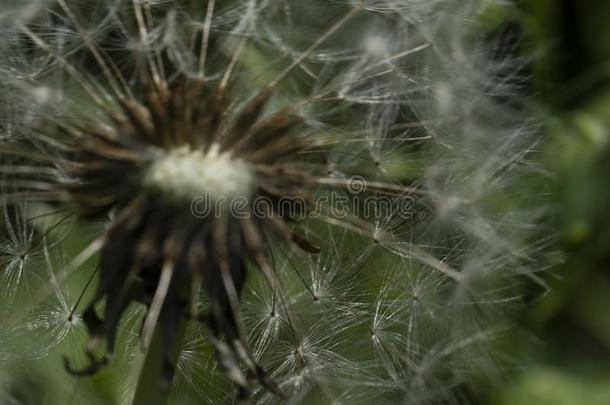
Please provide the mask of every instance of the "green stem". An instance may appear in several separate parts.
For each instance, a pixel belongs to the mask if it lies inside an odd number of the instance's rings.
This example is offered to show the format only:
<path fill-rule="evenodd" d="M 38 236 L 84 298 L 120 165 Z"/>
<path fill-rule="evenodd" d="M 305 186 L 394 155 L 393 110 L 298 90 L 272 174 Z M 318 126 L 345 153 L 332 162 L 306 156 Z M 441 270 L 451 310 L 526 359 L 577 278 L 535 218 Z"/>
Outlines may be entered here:
<path fill-rule="evenodd" d="M 163 405 L 167 404 L 171 393 L 171 384 L 168 384 L 163 378 L 163 359 L 165 352 L 163 338 L 163 334 L 159 323 L 156 328 L 148 349 L 146 353 L 139 353 L 136 359 L 136 367 L 140 367 L 140 372 L 132 405 Z M 179 326 L 171 353 L 172 366 L 175 368 L 183 341 L 186 324 L 186 320 L 183 320 Z"/>

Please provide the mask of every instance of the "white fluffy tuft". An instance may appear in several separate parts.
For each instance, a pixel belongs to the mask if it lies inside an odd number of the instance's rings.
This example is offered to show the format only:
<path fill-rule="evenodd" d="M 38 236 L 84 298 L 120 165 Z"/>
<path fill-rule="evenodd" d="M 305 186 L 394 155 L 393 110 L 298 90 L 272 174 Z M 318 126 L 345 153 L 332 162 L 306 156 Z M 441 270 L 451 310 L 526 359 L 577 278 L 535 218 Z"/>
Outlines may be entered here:
<path fill-rule="evenodd" d="M 157 191 L 175 201 L 190 202 L 195 198 L 202 196 L 209 197 L 214 202 L 224 199 L 229 201 L 237 197 L 249 198 L 252 193 L 255 182 L 253 173 L 249 164 L 241 159 L 232 157 L 229 153 L 219 153 L 217 148 L 213 147 L 206 153 L 185 148 L 175 149 L 162 155 L 149 167 L 144 176 L 144 183 L 146 187 Z"/>

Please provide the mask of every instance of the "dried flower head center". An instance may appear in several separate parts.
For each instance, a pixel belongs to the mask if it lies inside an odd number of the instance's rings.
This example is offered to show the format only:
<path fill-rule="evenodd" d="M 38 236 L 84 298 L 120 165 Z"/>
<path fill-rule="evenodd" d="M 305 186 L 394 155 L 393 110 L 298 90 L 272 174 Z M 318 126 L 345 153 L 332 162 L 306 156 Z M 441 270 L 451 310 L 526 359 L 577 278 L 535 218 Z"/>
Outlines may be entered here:
<path fill-rule="evenodd" d="M 248 198 L 253 194 L 255 182 L 254 175 L 251 165 L 242 159 L 236 158 L 228 152 L 220 153 L 218 146 L 215 144 L 206 152 L 185 147 L 171 150 L 158 157 L 147 170 L 144 177 L 145 186 L 175 201 L 184 202 L 189 202 L 198 197 L 210 198 L 212 203 L 223 199 L 229 201 L 235 198 Z"/>

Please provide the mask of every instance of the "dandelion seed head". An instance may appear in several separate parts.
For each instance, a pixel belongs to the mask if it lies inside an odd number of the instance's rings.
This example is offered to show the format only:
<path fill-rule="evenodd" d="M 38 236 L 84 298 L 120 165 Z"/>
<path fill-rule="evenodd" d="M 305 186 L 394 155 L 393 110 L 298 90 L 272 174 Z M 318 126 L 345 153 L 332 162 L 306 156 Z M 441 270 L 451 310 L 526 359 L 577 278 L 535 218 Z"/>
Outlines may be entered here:
<path fill-rule="evenodd" d="M 62 310 L 24 315 L 10 330 L 46 338 L 45 354 L 85 325 L 91 337 L 87 350 L 104 341 L 107 349 L 88 352 L 93 362 L 81 372 L 92 372 L 109 362 L 111 367 L 133 366 L 138 338 L 145 349 L 155 329 L 163 331 L 167 342 L 177 342 L 176 324 L 189 324 L 176 365 L 176 384 L 192 402 L 217 403 L 251 396 L 255 403 L 280 403 L 284 393 L 291 403 L 360 403 L 374 397 L 377 403 L 451 403 L 453 388 L 468 379 L 473 369 L 495 368 L 484 344 L 518 298 L 518 277 L 534 277 L 536 244 L 525 244 L 540 212 L 522 210 L 511 197 L 532 166 L 528 156 L 536 149 L 535 135 L 517 108 L 506 105 L 520 90 L 510 77 L 519 62 L 493 51 L 476 27 L 486 2 L 449 0 L 283 1 L 103 1 L 51 0 L 43 2 L 11 2 L 8 14 L 21 16 L 0 34 L 0 85 L 15 99 L 0 102 L 0 136 L 8 139 L 2 146 L 2 196 L 20 207 L 34 202 L 46 220 L 30 222 L 11 211 L 2 222 L 2 297 L 38 278 L 42 293 L 32 299 Z M 265 215 L 256 215 L 250 203 L 243 218 L 225 211 L 203 218 L 193 215 L 188 203 L 208 192 L 212 202 L 242 198 L 267 201 Z M 79 304 L 68 285 L 84 283 L 96 265 L 99 279 Z M 83 238 L 80 230 L 89 223 L 97 224 L 93 238 Z M 68 264 L 56 259 L 59 249 L 70 253 Z"/>

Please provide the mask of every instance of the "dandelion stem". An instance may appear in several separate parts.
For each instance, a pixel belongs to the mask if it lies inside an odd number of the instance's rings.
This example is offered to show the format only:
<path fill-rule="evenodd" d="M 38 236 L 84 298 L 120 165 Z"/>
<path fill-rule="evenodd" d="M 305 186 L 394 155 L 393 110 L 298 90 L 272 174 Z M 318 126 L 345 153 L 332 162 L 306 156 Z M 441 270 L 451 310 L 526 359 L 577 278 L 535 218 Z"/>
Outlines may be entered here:
<path fill-rule="evenodd" d="M 187 320 L 186 317 L 179 317 L 176 321 L 175 337 L 171 339 L 172 347 L 167 348 L 166 331 L 165 332 L 158 322 L 145 354 L 139 351 L 136 355 L 135 367 L 140 370 L 133 400 L 132 405 L 164 405 L 168 403 L 171 392 L 172 379 L 168 372 L 168 365 L 175 371 L 185 333 Z"/>

